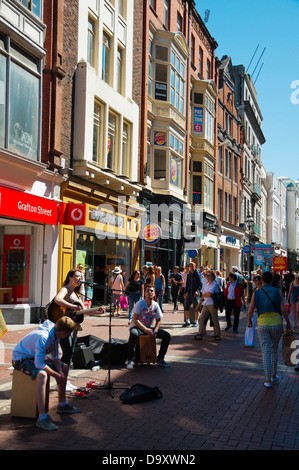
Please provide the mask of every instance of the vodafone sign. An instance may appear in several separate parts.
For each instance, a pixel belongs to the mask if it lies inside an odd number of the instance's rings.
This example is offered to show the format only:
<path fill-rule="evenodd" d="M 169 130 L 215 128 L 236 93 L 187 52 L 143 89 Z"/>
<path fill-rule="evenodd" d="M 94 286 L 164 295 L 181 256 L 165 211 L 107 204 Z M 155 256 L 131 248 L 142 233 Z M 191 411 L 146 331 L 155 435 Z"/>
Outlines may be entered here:
<path fill-rule="evenodd" d="M 60 203 L 58 210 L 58 221 L 63 224 L 68 225 L 85 225 L 86 219 L 86 204 L 82 203 Z"/>
<path fill-rule="evenodd" d="M 57 202 L 55 201 L 33 195 L 23 192 L 3 187 L 0 186 L 0 216 L 4 216 L 46 224 L 57 225 Z"/>

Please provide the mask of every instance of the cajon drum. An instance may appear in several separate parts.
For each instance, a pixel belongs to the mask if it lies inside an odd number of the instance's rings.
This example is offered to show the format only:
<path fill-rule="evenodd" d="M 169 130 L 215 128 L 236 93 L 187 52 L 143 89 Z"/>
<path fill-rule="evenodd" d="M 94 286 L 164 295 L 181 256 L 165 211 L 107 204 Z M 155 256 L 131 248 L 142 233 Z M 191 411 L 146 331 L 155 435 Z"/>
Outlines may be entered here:
<path fill-rule="evenodd" d="M 139 361 L 141 364 L 144 363 L 150 364 L 151 363 L 155 363 L 157 358 L 156 349 L 156 339 L 153 340 L 149 335 L 141 335 L 139 336 L 139 340 L 140 356 Z"/>
<path fill-rule="evenodd" d="M 13 373 L 12 387 L 11 410 L 11 415 L 15 417 L 36 418 L 38 417 L 38 409 L 36 399 L 36 381 L 29 376 L 18 370 L 14 370 Z M 46 412 L 48 411 L 49 401 L 49 397 L 50 377 L 48 376 L 46 387 L 46 391 L 45 408 Z"/>

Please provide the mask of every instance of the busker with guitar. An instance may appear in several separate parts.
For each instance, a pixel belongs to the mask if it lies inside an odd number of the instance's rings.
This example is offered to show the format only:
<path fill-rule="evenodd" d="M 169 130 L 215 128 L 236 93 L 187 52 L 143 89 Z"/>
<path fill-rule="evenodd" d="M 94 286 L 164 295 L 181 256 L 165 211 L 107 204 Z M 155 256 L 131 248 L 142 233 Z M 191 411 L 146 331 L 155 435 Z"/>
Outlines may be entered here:
<path fill-rule="evenodd" d="M 65 315 L 71 317 L 77 324 L 77 328 L 71 337 L 59 340 L 62 351 L 62 361 L 69 366 L 76 343 L 78 330 L 82 330 L 81 324 L 86 313 L 88 315 L 105 313 L 105 308 L 102 306 L 90 309 L 85 309 L 79 293 L 81 284 L 81 274 L 79 270 L 75 269 L 69 271 L 63 285 L 50 305 L 48 309 L 48 317 L 52 322 L 56 323 L 59 318 Z"/>

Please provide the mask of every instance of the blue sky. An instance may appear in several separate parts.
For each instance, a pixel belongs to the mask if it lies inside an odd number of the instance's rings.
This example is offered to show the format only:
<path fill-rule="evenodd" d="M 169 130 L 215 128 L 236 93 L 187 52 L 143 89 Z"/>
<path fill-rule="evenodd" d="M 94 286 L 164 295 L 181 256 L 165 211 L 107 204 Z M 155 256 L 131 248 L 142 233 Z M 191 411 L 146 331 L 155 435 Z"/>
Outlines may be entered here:
<path fill-rule="evenodd" d="M 196 0 L 196 8 L 201 17 L 205 20 L 205 10 L 211 10 L 206 27 L 217 42 L 216 55 L 220 60 L 224 54 L 231 57 L 233 65 L 243 64 L 251 75 L 257 92 L 258 100 L 263 117 L 262 129 L 267 142 L 262 146 L 262 159 L 267 172 L 274 172 L 276 176 L 285 176 L 299 180 L 299 32 L 299 0 L 252 0 L 248 1 L 240 0 Z M 256 50 L 255 56 L 249 68 L 248 67 Z"/>

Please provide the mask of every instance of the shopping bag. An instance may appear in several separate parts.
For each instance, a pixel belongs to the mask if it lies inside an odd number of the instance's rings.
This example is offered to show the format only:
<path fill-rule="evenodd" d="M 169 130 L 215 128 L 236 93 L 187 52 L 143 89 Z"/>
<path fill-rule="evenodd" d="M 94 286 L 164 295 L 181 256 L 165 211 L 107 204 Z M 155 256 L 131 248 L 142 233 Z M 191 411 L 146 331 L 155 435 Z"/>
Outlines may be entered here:
<path fill-rule="evenodd" d="M 245 332 L 245 345 L 249 347 L 251 347 L 255 346 L 255 328 L 254 326 L 250 327 L 247 326 Z"/>
<path fill-rule="evenodd" d="M 126 309 L 128 305 L 128 298 L 126 296 L 120 295 L 119 301 L 120 303 L 120 305 L 122 309 Z"/>
<path fill-rule="evenodd" d="M 0 311 L 0 339 L 8 330 L 8 329 L 1 310 Z"/>
<path fill-rule="evenodd" d="M 293 330 L 285 330 L 283 335 L 282 342 L 282 357 L 284 362 L 286 366 L 291 367 L 295 367 L 296 365 L 296 360 L 292 361 L 292 358 L 293 352 L 295 357 L 296 346 L 296 342 L 295 337 L 292 331 Z"/>

